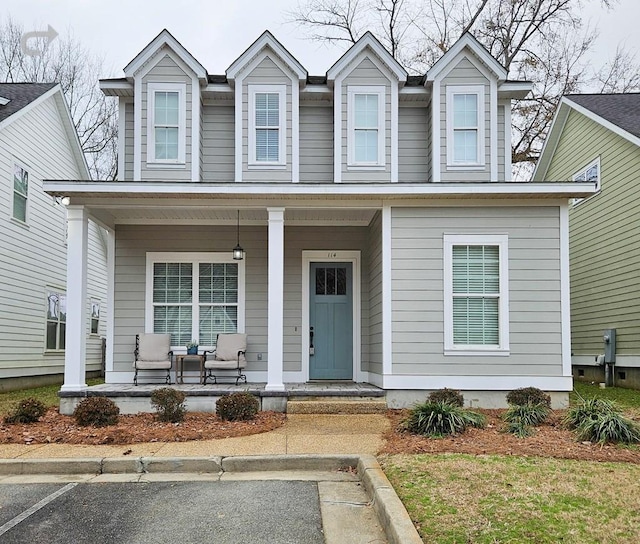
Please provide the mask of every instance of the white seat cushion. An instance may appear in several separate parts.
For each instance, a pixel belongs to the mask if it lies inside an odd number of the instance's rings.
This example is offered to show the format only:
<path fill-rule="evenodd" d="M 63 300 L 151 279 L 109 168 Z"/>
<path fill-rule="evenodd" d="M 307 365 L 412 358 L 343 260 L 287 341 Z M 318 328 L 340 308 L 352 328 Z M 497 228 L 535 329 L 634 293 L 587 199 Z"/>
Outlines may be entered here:
<path fill-rule="evenodd" d="M 216 361 L 238 361 L 238 352 L 242 351 L 246 351 L 247 339 L 246 334 L 238 333 L 234 334 L 221 334 L 218 336 L 215 354 Z"/>
<path fill-rule="evenodd" d="M 151 333 L 147 334 L 139 334 L 138 355 L 138 361 L 170 361 L 169 351 L 171 351 L 171 334 L 156 334 Z"/>

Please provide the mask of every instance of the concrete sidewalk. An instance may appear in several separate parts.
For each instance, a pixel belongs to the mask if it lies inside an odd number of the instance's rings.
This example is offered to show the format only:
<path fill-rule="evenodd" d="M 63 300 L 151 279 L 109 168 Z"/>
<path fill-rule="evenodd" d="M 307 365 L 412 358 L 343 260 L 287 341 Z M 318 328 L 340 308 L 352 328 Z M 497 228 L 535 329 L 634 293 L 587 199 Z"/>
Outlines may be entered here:
<path fill-rule="evenodd" d="M 0 444 L 0 458 L 8 459 L 23 458 L 111 458 L 125 455 L 131 457 L 196 457 L 253 455 L 318 454 L 376 454 L 383 445 L 382 435 L 390 426 L 389 420 L 382 414 L 344 415 L 324 415 L 290 414 L 282 427 L 270 432 L 234 438 L 181 442 L 156 442 L 125 445 L 101 445 L 37 444 L 33 445 L 11 444 Z"/>

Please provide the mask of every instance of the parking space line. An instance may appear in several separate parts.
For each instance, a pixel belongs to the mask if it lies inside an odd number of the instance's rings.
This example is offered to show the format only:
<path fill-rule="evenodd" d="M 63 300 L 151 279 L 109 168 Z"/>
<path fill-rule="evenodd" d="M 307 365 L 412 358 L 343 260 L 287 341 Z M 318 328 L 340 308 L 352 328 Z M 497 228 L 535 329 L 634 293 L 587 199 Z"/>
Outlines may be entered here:
<path fill-rule="evenodd" d="M 44 498 L 34 505 L 0 527 L 0 536 L 7 532 L 14 527 L 45 506 L 60 496 L 78 485 L 77 481 L 66 485 L 60 489 Z"/>

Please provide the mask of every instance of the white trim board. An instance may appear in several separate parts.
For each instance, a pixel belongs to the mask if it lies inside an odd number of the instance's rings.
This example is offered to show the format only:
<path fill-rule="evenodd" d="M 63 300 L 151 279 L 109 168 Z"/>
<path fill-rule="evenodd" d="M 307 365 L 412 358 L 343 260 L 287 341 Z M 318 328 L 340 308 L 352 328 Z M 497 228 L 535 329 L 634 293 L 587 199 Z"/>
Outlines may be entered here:
<path fill-rule="evenodd" d="M 433 390 L 445 388 L 452 388 L 462 390 L 508 391 L 524 387 L 536 387 L 546 391 L 573 391 L 573 381 L 570 376 L 505 376 L 501 375 L 495 376 L 460 376 L 452 375 L 448 376 L 412 375 L 405 375 L 399 376 L 384 374 L 384 389 L 413 390 Z"/>
<path fill-rule="evenodd" d="M 309 380 L 309 332 L 310 292 L 310 266 L 312 262 L 348 262 L 352 263 L 353 302 L 353 381 L 358 382 L 365 382 L 361 368 L 361 344 L 362 340 L 361 321 L 361 254 L 360 250 L 348 251 L 338 250 L 334 251 L 328 250 L 302 250 L 302 313 L 301 346 L 302 374 L 305 382 Z"/>

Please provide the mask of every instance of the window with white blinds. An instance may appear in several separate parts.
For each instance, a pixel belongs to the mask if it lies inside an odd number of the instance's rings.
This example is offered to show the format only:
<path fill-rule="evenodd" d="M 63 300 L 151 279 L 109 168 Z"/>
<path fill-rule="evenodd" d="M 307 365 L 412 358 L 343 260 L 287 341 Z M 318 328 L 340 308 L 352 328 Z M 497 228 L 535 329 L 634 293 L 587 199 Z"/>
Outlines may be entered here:
<path fill-rule="evenodd" d="M 243 313 L 244 296 L 243 273 L 243 263 L 238 263 L 225 254 L 223 260 L 214 258 L 218 254 L 192 254 L 194 258 L 188 261 L 176 258 L 176 254 L 163 259 L 163 254 L 148 254 L 147 261 L 148 286 L 147 291 L 151 306 L 147 308 L 147 315 L 152 323 L 152 333 L 171 333 L 171 345 L 176 347 L 184 346 L 193 339 L 204 347 L 215 346 L 217 334 L 242 332 L 245 326 L 241 321 Z"/>
<path fill-rule="evenodd" d="M 450 235 L 445 237 L 445 285 L 446 297 L 445 310 L 446 328 L 445 350 L 475 349 L 486 350 L 503 350 L 508 348 L 508 322 L 507 241 L 506 235 L 482 236 Z"/>
<path fill-rule="evenodd" d="M 348 128 L 348 165 L 360 167 L 379 167 L 385 165 L 385 104 L 386 90 L 384 86 L 347 86 L 348 100 L 348 116 L 347 120 Z"/>
<path fill-rule="evenodd" d="M 184 164 L 186 155 L 186 85 L 181 83 L 171 83 L 149 82 L 147 86 L 147 99 L 148 103 L 147 120 L 147 163 L 170 164 L 175 165 Z"/>
<path fill-rule="evenodd" d="M 286 95 L 287 89 L 286 85 L 248 85 L 249 103 L 248 149 L 249 157 L 248 162 L 250 166 L 259 167 L 283 167 L 286 163 Z"/>

